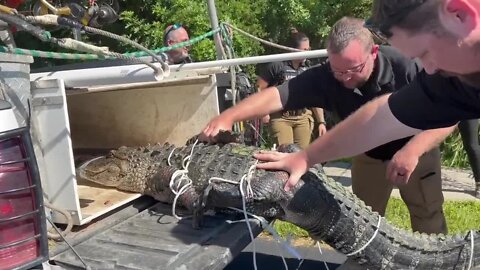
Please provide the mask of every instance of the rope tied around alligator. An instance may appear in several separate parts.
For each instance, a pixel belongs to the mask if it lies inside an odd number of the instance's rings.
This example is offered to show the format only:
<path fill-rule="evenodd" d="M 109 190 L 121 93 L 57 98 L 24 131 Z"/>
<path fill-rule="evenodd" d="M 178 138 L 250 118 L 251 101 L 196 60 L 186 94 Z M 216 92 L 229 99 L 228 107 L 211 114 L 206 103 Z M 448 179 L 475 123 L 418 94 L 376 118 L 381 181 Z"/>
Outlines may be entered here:
<path fill-rule="evenodd" d="M 182 168 L 184 169 L 177 170 L 173 173 L 170 179 L 169 186 L 170 190 L 172 191 L 175 196 L 172 206 L 172 215 L 179 220 L 184 219 L 176 214 L 176 206 L 178 198 L 183 194 L 184 194 L 189 187 L 192 186 L 192 181 L 188 175 L 188 167 L 196 145 L 198 142 L 198 138 L 193 145 L 189 155 L 184 158 L 182 162 Z M 176 148 L 173 148 L 168 157 L 167 161 L 169 166 L 173 166 L 172 165 L 170 160 Z"/>
<path fill-rule="evenodd" d="M 474 230 L 470 230 L 469 234 L 470 236 L 471 244 L 470 253 L 470 257 L 468 267 L 467 269 L 470 270 L 472 266 L 474 254 Z"/>
<path fill-rule="evenodd" d="M 368 244 L 369 246 L 372 241 L 373 243 L 373 241 L 377 235 L 380 228 L 381 223 L 382 219 L 382 216 L 379 215 L 378 224 L 377 223 L 376 229 L 374 233 L 367 243 L 366 243 L 359 249 L 353 252 L 346 254 L 347 257 L 353 256 L 359 253 L 368 247 Z"/>
<path fill-rule="evenodd" d="M 249 168 L 247 172 L 241 178 L 240 182 L 233 181 L 228 179 L 217 177 L 211 177 L 209 180 L 209 184 L 210 184 L 216 181 L 229 183 L 234 184 L 238 184 L 239 186 L 242 199 L 242 209 L 230 207 L 230 209 L 243 213 L 244 217 L 241 221 L 246 223 L 251 239 L 252 243 L 253 255 L 253 259 L 254 269 L 257 270 L 256 253 L 256 245 L 254 239 L 253 232 L 250 223 L 249 224 L 250 218 L 247 216 L 250 216 L 259 221 L 262 227 L 263 228 L 270 232 L 277 243 L 281 243 L 287 251 L 300 260 L 302 259 L 300 254 L 290 245 L 278 235 L 274 228 L 267 222 L 265 218 L 257 216 L 251 213 L 246 210 L 246 199 L 253 197 L 253 190 L 251 186 L 251 181 L 254 175 L 255 170 L 258 163 L 257 159 Z M 285 268 L 285 269 L 289 269 L 285 259 L 283 255 L 281 255 Z M 235 223 L 230 221 L 229 223 Z M 246 185 L 244 190 L 244 185 Z"/>
<path fill-rule="evenodd" d="M 254 173 L 259 160 L 256 160 L 249 168 L 247 172 L 241 177 L 240 182 L 218 177 L 211 177 L 208 182 L 211 184 L 217 181 L 230 183 L 239 185 L 240 191 L 242 198 L 242 209 L 239 209 L 230 207 L 230 209 L 244 213 L 244 220 L 240 220 L 246 223 L 251 239 L 253 246 L 253 259 L 254 269 L 257 270 L 256 255 L 256 248 L 252 228 L 251 228 L 249 215 L 255 219 L 260 221 L 262 227 L 270 232 L 278 243 L 282 243 L 285 248 L 298 259 L 301 260 L 300 254 L 277 234 L 275 230 L 263 217 L 259 217 L 251 213 L 246 210 L 246 198 L 251 198 L 253 195 L 253 190 L 251 186 L 251 181 L 254 175 Z M 192 146 L 189 155 L 182 160 L 182 169 L 176 170 L 172 175 L 170 179 L 169 186 L 171 190 L 175 195 L 175 196 L 172 206 L 172 215 L 176 218 L 180 220 L 187 217 L 179 217 L 176 213 L 176 204 L 179 197 L 186 192 L 187 188 L 192 187 L 192 181 L 188 175 L 188 167 L 194 152 L 195 147 L 198 142 L 198 138 Z M 171 159 L 176 148 L 173 148 L 168 157 L 167 162 L 169 166 L 172 166 Z M 286 269 L 288 269 L 285 259 L 282 254 L 282 259 Z M 232 221 L 226 221 L 230 223 L 235 223 Z M 243 187 L 246 185 L 245 190 Z"/>

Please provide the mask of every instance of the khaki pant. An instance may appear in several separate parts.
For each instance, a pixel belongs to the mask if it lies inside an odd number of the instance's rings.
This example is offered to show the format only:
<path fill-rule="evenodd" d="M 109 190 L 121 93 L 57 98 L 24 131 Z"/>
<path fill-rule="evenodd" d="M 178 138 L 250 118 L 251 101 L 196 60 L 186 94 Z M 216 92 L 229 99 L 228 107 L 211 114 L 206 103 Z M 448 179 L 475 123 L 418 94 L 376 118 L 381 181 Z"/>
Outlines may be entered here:
<path fill-rule="evenodd" d="M 432 233 L 447 233 L 446 223 L 442 207 L 444 200 L 442 192 L 441 167 L 440 160 L 440 150 L 437 148 L 427 153 L 422 156 L 407 185 L 402 185 L 398 187 L 402 198 L 409 210 L 412 228 L 415 231 L 431 234 Z M 352 169 L 352 183 L 353 193 L 361 199 L 375 211 L 384 216 L 386 208 L 393 186 L 390 181 L 386 178 L 386 170 L 388 162 L 374 159 L 363 154 L 354 158 Z"/>
<path fill-rule="evenodd" d="M 304 149 L 310 144 L 311 136 L 313 129 L 313 119 L 310 114 L 304 114 L 304 115 L 293 117 L 283 117 L 275 118 L 271 119 L 270 124 L 273 136 L 276 140 L 277 145 L 288 144 L 294 143 Z"/>

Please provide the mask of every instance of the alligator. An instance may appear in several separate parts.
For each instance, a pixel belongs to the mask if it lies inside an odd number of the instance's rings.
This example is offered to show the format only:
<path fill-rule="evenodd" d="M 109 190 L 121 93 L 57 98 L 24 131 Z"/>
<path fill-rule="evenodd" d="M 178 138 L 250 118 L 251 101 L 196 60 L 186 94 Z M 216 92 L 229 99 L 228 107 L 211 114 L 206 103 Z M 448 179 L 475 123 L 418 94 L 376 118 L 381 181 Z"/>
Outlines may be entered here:
<path fill-rule="evenodd" d="M 83 179 L 122 190 L 150 195 L 161 202 L 181 204 L 196 217 L 201 216 L 204 210 L 230 207 L 241 208 L 244 204 L 247 211 L 270 219 L 278 219 L 293 223 L 307 231 L 313 239 L 320 240 L 348 256 L 367 269 L 469 269 L 480 264 L 480 240 L 478 231 L 471 231 L 463 235 L 448 236 L 414 233 L 394 227 L 343 186 L 327 176 L 320 165 L 316 165 L 307 172 L 293 189 L 287 192 L 282 188 L 289 175 L 285 172 L 254 169 L 256 162 L 252 155 L 258 148 L 237 143 L 215 144 L 194 143 L 178 148 L 169 144 L 160 144 L 137 147 L 121 147 L 117 150 L 112 150 L 108 155 L 94 159 L 79 167 L 77 176 Z M 296 151 L 294 147 L 287 147 L 278 150 L 285 152 Z M 180 181 L 171 184 L 172 177 Z M 197 219 L 197 227 L 202 224 Z M 178 196 L 174 194 L 183 189 Z"/>

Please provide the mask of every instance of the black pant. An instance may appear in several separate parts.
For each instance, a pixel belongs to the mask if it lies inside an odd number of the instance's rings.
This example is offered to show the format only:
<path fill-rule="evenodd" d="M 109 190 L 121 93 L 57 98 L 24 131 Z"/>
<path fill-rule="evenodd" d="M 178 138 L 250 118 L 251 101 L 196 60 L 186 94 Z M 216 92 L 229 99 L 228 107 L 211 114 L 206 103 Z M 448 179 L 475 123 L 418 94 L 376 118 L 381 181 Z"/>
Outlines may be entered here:
<path fill-rule="evenodd" d="M 461 121 L 458 126 L 462 139 L 464 147 L 468 156 L 469 160 L 474 176 L 475 182 L 480 182 L 480 149 L 478 127 L 479 129 L 479 123 L 478 119 L 471 120 Z"/>

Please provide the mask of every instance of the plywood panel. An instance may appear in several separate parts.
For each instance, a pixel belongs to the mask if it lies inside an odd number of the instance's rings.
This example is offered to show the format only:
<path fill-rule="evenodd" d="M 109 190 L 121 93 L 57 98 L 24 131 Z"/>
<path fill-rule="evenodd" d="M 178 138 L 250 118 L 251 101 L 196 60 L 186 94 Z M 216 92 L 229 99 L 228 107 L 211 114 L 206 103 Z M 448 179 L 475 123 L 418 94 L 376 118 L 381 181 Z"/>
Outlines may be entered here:
<path fill-rule="evenodd" d="M 86 219 L 82 222 L 98 216 L 141 196 L 140 194 L 134 193 L 130 193 L 117 190 L 118 189 L 104 187 L 87 181 L 82 181 L 77 179 L 77 188 L 79 197 L 80 207 L 82 213 L 82 217 Z"/>
<path fill-rule="evenodd" d="M 214 76 L 205 76 L 200 80 L 186 80 L 164 85 L 149 85 L 130 87 L 120 87 L 116 90 L 89 92 L 67 96 L 69 115 L 74 149 L 82 148 L 93 149 L 102 149 L 116 148 L 123 145 L 133 146 L 159 142 L 168 142 L 180 145 L 184 144 L 187 139 L 199 133 L 211 118 L 218 114 L 218 102 Z"/>

